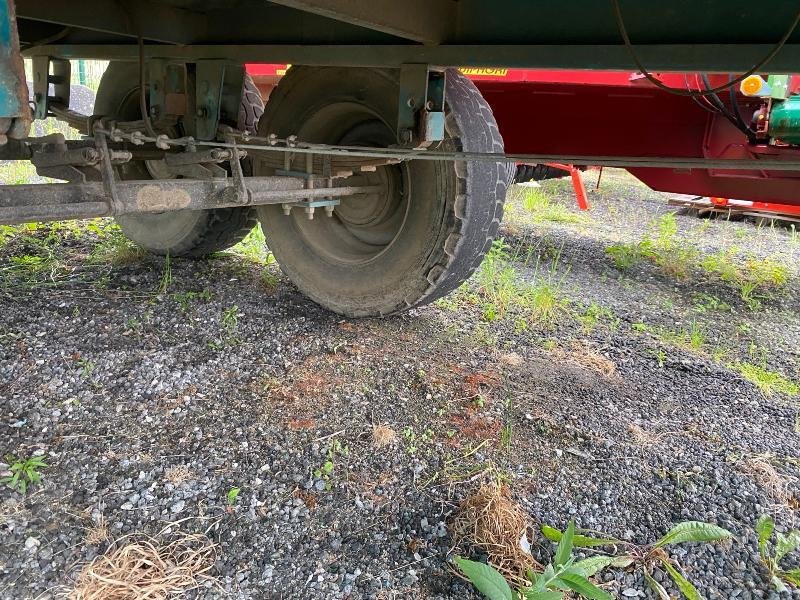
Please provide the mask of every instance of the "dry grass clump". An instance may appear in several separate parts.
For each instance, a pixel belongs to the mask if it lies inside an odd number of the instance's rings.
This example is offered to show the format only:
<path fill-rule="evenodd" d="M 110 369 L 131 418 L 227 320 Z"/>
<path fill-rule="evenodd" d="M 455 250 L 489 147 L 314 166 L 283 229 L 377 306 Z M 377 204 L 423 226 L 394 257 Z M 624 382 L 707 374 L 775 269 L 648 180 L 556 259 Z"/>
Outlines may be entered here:
<path fill-rule="evenodd" d="M 480 488 L 462 501 L 452 524 L 452 530 L 456 547 L 477 547 L 486 553 L 488 562 L 506 577 L 509 582 L 525 585 L 529 582 L 525 575 L 528 570 L 541 571 L 542 567 L 531 555 L 522 548 L 520 541 L 527 531 L 528 525 L 527 515 L 511 498 L 510 491 L 506 486 L 495 483 L 483 483 Z"/>
<path fill-rule="evenodd" d="M 381 424 L 373 427 L 372 437 L 373 443 L 377 448 L 382 448 L 395 444 L 397 437 L 397 433 L 390 427 L 386 424 Z"/>
<path fill-rule="evenodd" d="M 121 538 L 104 554 L 97 557 L 82 569 L 73 588 L 67 597 L 71 600 L 162 600 L 175 595 L 181 595 L 214 578 L 207 574 L 215 564 L 216 544 L 211 543 L 206 536 L 186 534 L 168 543 L 161 543 L 152 538 Z"/>
<path fill-rule="evenodd" d="M 778 472 L 775 467 L 762 457 L 757 457 L 742 461 L 738 465 L 739 469 L 746 474 L 751 476 L 767 495 L 779 504 L 788 506 L 789 502 L 792 497 L 790 489 L 790 482 L 794 479 Z"/>
<path fill-rule="evenodd" d="M 86 534 L 84 538 L 84 543 L 91 545 L 96 545 L 106 541 L 109 539 L 109 533 L 107 519 L 101 514 L 94 523 L 92 527 L 86 529 Z"/>
<path fill-rule="evenodd" d="M 616 374 L 616 366 L 614 362 L 606 358 L 593 350 L 587 344 L 577 341 L 573 341 L 563 346 L 556 346 L 549 351 L 559 360 L 567 360 L 573 363 L 596 372 L 606 377 L 610 377 Z"/>
<path fill-rule="evenodd" d="M 179 485 L 189 480 L 193 477 L 192 471 L 185 464 L 179 464 L 166 469 L 165 474 L 165 479 L 169 482 L 175 485 Z"/>

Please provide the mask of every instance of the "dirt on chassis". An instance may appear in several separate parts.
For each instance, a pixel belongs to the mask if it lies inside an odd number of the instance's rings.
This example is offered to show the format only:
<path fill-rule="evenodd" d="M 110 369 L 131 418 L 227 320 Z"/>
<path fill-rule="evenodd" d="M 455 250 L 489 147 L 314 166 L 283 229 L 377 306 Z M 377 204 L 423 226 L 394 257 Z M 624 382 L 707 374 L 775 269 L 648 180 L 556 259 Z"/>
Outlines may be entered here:
<path fill-rule="evenodd" d="M 477 593 L 450 571 L 451 526 L 461 501 L 485 479 L 501 476 L 529 521 L 528 539 L 538 560 L 550 560 L 555 546 L 539 533 L 541 523 L 564 529 L 568 523 L 641 544 L 653 542 L 679 520 L 713 521 L 735 534 L 730 543 L 678 546 L 673 555 L 705 598 L 792 598 L 773 591 L 758 552 L 754 524 L 762 513 L 772 514 L 782 532 L 797 526 L 798 471 L 798 251 L 791 230 L 677 217 L 673 242 L 701 249 L 680 279 L 646 256 L 620 272 L 606 248 L 657 239 L 667 211 L 662 197 L 608 171 L 589 217 L 574 211 L 568 185 L 547 181 L 539 191 L 513 189 L 503 229 L 507 248 L 496 246 L 485 266 L 455 295 L 402 316 L 378 320 L 347 320 L 320 309 L 297 290 L 253 239 L 206 261 L 153 257 L 138 252 L 106 221 L 2 230 L 0 257 L 0 449 L 6 463 L 42 456 L 41 480 L 24 494 L 0 487 L 0 598 L 32 598 L 72 590 L 85 564 L 147 534 L 165 543 L 177 534 L 200 534 L 217 545 L 209 576 L 189 598 L 478 598 Z M 748 306 L 738 286 L 702 271 L 702 261 L 733 250 L 742 261 L 772 261 L 789 269 L 786 285 L 762 290 L 760 306 Z M 652 597 L 640 571 L 607 570 L 598 580 L 616 597 Z M 480 559 L 481 554 L 466 543 L 455 551 Z M 794 552 L 783 566 L 798 567 Z"/>

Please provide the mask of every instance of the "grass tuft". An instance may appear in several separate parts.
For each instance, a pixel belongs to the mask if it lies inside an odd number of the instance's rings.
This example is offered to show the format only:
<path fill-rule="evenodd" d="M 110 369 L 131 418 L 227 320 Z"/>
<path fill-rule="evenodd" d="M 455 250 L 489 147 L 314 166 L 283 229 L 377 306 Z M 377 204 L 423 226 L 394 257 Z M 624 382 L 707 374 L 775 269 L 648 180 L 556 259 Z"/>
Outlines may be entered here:
<path fill-rule="evenodd" d="M 564 205 L 553 200 L 542 190 L 538 188 L 528 188 L 522 201 L 524 209 L 531 214 L 533 223 L 551 222 L 560 223 L 581 223 L 585 221 L 584 217 L 571 211 Z"/>
<path fill-rule="evenodd" d="M 800 395 L 800 385 L 793 381 L 774 371 L 767 369 L 766 366 L 761 366 L 747 362 L 741 362 L 732 366 L 745 378 L 758 387 L 765 395 L 769 396 L 775 393 L 779 393 L 791 396 L 796 396 Z"/>

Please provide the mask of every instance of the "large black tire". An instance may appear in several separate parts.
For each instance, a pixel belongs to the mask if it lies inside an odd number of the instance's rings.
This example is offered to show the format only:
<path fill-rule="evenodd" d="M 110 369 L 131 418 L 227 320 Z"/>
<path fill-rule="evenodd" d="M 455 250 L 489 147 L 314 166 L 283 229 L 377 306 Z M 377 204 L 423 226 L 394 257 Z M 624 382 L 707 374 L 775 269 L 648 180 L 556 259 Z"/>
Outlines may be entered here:
<path fill-rule="evenodd" d="M 121 216 L 116 219 L 125 236 L 154 254 L 190 257 L 202 257 L 227 248 L 241 241 L 257 223 L 256 211 L 249 207 L 193 211 L 186 210 L 161 213 Z M 121 62 L 111 62 L 101 80 L 95 104 L 95 114 L 122 120 L 134 120 L 140 118 L 139 100 L 138 67 L 137 63 Z M 246 75 L 237 127 L 254 133 L 264 108 L 259 92 L 250 77 Z M 119 167 L 118 172 L 122 179 L 149 179 L 155 177 L 154 168 L 142 162 L 131 162 Z"/>
<path fill-rule="evenodd" d="M 349 178 L 348 185 L 383 185 L 385 192 L 366 198 L 344 198 L 330 218 L 321 212 L 311 221 L 298 209 L 285 217 L 279 205 L 260 206 L 259 215 L 268 244 L 285 273 L 310 298 L 333 311 L 349 316 L 387 315 L 433 301 L 458 287 L 476 270 L 499 230 L 506 190 L 511 178 L 513 165 L 500 162 L 412 161 Z M 396 143 L 398 73 L 389 69 L 292 67 L 270 96 L 259 127 L 259 134 L 298 135 L 301 140 L 320 143 L 386 146 Z M 447 72 L 446 105 L 446 138 L 441 148 L 474 152 L 503 152 L 503 142 L 490 108 L 472 82 L 453 69 Z M 270 168 L 254 159 L 254 174 L 270 174 Z"/>
<path fill-rule="evenodd" d="M 566 170 L 544 164 L 537 164 L 533 165 L 523 164 L 519 164 L 516 168 L 516 172 L 514 178 L 514 183 L 524 183 L 532 180 L 539 181 L 569 176 L 570 172 Z"/>

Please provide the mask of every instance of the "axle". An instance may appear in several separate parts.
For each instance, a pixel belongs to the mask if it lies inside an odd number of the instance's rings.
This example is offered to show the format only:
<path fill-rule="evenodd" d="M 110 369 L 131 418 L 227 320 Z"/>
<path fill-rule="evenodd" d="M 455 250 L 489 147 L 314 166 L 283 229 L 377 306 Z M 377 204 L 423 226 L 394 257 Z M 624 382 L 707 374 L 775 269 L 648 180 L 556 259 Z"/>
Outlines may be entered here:
<path fill-rule="evenodd" d="M 305 179 L 292 177 L 270 176 L 266 177 L 247 177 L 242 188 L 232 179 L 119 181 L 115 183 L 115 193 L 111 194 L 103 182 L 70 183 L 62 184 L 0 186 L 0 223 L 13 224 L 26 222 L 92 218 L 135 213 L 160 213 L 179 210 L 196 210 L 272 204 L 283 204 L 284 211 L 302 207 L 308 216 L 313 218 L 314 208 L 338 205 L 340 198 L 379 193 L 379 186 L 348 186 L 307 189 Z"/>

